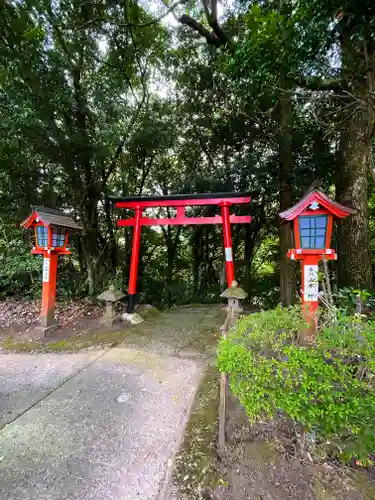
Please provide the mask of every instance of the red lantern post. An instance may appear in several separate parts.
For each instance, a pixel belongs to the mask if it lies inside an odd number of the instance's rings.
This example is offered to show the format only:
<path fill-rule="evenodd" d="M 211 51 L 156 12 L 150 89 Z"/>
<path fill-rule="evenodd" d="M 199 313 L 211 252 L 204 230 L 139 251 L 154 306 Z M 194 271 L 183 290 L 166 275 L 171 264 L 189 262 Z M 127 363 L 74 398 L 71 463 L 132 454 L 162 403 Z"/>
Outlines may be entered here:
<path fill-rule="evenodd" d="M 32 250 L 32 254 L 38 254 L 43 255 L 43 280 L 42 306 L 40 316 L 40 326 L 37 330 L 44 335 L 58 326 L 57 325 L 54 315 L 56 295 L 56 287 L 58 255 L 69 255 L 70 251 L 67 247 L 68 243 L 69 229 L 81 229 L 72 218 L 59 211 L 50 209 L 44 208 L 36 208 L 31 214 L 21 225 L 25 229 L 33 228 L 35 231 L 35 245 Z"/>
<path fill-rule="evenodd" d="M 293 237 L 295 248 L 288 250 L 288 257 L 293 260 L 301 260 L 301 289 L 303 313 L 310 330 L 315 333 L 316 327 L 316 313 L 318 308 L 319 300 L 318 265 L 323 258 L 329 260 L 338 259 L 335 250 L 330 248 L 334 218 L 342 219 L 354 213 L 354 209 L 346 207 L 336 202 L 320 191 L 316 190 L 309 192 L 304 198 L 291 208 L 281 213 L 280 216 L 284 221 L 292 223 Z"/>

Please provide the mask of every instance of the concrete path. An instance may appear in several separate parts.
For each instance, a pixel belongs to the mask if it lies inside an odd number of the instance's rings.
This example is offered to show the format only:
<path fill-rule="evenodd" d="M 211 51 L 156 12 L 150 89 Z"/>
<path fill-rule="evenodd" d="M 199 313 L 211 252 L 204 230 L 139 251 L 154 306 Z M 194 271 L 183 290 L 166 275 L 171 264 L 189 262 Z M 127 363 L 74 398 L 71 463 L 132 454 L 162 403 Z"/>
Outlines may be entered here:
<path fill-rule="evenodd" d="M 0 356 L 0 429 L 18 417 L 53 391 L 100 356 L 104 351 L 77 353 L 63 356 L 49 355 L 40 355 L 4 354 Z"/>
<path fill-rule="evenodd" d="M 0 423 L 4 426 L 0 432 L 0 500 L 155 500 L 162 487 L 168 466 L 181 438 L 190 407 L 204 368 L 203 360 L 165 354 L 164 339 L 155 342 L 161 349 L 137 349 L 132 338 L 132 349 L 125 344 L 109 350 L 55 355 L 25 355 L 9 354 L 0 356 Z M 173 329 L 177 322 L 180 334 L 185 336 L 180 348 L 191 344 L 190 332 L 196 335 L 199 328 L 203 334 L 205 329 L 191 326 L 204 324 L 206 329 L 218 320 L 214 314 L 207 323 L 207 309 L 183 311 L 184 319 L 190 318 L 189 328 L 183 328 L 181 318 L 174 312 L 174 322 L 168 315 L 161 315 L 159 323 Z"/>

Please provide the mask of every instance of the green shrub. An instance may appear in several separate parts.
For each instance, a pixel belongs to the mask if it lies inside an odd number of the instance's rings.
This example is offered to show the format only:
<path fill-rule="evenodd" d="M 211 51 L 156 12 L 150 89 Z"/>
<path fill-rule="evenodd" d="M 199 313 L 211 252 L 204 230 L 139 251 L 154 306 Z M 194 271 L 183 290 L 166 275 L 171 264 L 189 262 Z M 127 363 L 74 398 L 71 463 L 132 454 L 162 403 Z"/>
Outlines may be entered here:
<path fill-rule="evenodd" d="M 345 313 L 350 315 L 355 313 L 357 308 L 357 302 L 359 298 L 361 305 L 361 312 L 369 316 L 374 314 L 375 308 L 375 296 L 369 292 L 365 290 L 360 290 L 348 288 L 342 288 L 337 290 L 334 294 L 335 302 L 338 308 L 342 310 Z"/>
<path fill-rule="evenodd" d="M 337 455 L 344 460 L 355 456 L 358 460 L 365 461 L 375 452 L 375 383 L 373 379 L 375 372 L 375 324 L 355 317 L 340 316 L 335 324 L 322 326 L 316 347 L 302 348 L 296 344 L 296 338 L 303 323 L 299 309 L 277 309 L 248 316 L 240 321 L 237 329 L 229 335 L 229 339 L 221 341 L 218 352 L 218 369 L 230 373 L 230 387 L 244 407 L 251 421 L 269 419 L 281 414 L 299 424 L 307 431 L 314 431 L 318 444 L 329 441 L 337 451 Z"/>
<path fill-rule="evenodd" d="M 18 252 L 18 254 L 13 253 L 3 254 L 0 255 L 0 297 L 22 293 L 26 293 L 32 290 L 41 289 L 41 274 L 42 264 L 41 259 L 30 254 L 30 250 L 21 247 Z"/>

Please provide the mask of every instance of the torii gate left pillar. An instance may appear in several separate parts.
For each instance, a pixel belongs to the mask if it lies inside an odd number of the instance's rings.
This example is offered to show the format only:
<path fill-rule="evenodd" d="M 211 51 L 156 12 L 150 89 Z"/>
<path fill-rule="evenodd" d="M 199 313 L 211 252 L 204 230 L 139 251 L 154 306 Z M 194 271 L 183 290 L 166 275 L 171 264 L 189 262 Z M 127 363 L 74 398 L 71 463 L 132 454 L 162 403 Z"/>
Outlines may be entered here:
<path fill-rule="evenodd" d="M 238 216 L 230 213 L 230 207 L 235 204 L 250 204 L 251 198 L 248 193 L 219 193 L 217 194 L 181 195 L 153 197 L 112 198 L 118 208 L 134 210 L 134 216 L 129 219 L 122 219 L 118 221 L 118 227 L 133 227 L 132 251 L 128 292 L 128 312 L 132 312 L 135 304 L 136 286 L 138 272 L 141 231 L 141 226 L 174 225 L 222 224 L 223 229 L 224 251 L 225 256 L 227 285 L 230 287 L 235 277 L 232 246 L 231 223 L 251 223 L 251 216 Z M 185 207 L 214 205 L 221 207 L 221 215 L 210 217 L 187 217 L 185 213 Z M 143 217 L 144 210 L 148 208 L 158 209 L 162 207 L 176 208 L 177 212 L 176 217 L 160 218 Z"/>

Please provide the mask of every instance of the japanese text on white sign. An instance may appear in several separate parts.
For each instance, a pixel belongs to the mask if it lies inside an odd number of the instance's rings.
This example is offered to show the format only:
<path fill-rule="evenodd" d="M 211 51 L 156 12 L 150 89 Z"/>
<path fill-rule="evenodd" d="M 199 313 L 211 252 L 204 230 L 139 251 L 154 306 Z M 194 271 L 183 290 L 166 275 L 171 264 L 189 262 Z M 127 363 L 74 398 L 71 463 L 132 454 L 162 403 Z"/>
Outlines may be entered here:
<path fill-rule="evenodd" d="M 49 281 L 50 267 L 50 258 L 46 257 L 43 260 L 43 276 L 42 278 L 43 282 L 47 282 Z"/>
<path fill-rule="evenodd" d="M 318 301 L 319 288 L 318 275 L 318 265 L 305 265 L 304 268 L 304 301 Z"/>

